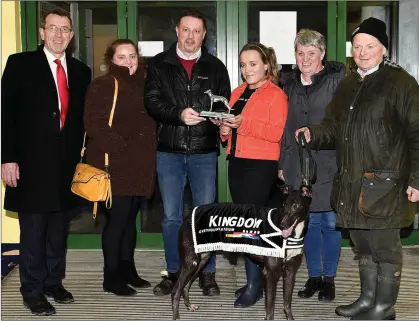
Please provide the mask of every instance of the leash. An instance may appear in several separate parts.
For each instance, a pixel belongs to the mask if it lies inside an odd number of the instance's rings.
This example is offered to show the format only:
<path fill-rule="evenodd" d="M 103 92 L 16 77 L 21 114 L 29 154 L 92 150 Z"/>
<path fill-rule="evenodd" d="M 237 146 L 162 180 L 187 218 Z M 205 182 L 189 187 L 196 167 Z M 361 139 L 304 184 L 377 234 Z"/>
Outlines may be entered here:
<path fill-rule="evenodd" d="M 312 154 L 311 150 L 303 132 L 300 132 L 298 136 L 299 155 L 302 178 L 302 184 L 307 186 L 311 186 L 316 183 L 317 177 L 317 165 L 315 160 Z M 304 157 L 304 150 L 308 154 Z"/>

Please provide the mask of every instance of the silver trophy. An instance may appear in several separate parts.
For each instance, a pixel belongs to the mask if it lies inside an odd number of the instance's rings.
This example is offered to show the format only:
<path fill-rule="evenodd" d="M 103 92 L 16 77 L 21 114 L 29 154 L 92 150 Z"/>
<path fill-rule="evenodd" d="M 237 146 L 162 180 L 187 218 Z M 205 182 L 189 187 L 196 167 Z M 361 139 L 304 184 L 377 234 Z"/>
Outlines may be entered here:
<path fill-rule="evenodd" d="M 233 109 L 229 106 L 228 101 L 225 97 L 217 95 L 212 94 L 211 90 L 206 90 L 208 91 L 203 92 L 208 95 L 210 99 L 210 110 L 208 111 L 204 111 L 200 112 L 200 116 L 204 117 L 217 118 L 234 118 L 234 115 L 229 112 Z M 223 112 L 216 112 L 212 111 L 213 103 L 216 102 L 221 102 L 224 104 L 228 111 L 227 113 Z"/>

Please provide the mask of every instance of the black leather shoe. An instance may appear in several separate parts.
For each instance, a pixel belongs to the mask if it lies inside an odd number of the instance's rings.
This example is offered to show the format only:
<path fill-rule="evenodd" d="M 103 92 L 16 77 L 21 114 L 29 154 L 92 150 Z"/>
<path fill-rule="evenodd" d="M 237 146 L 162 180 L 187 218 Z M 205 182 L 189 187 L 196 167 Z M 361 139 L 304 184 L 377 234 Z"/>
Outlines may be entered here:
<path fill-rule="evenodd" d="M 118 271 L 106 268 L 104 270 L 104 274 L 103 289 L 105 292 L 112 293 L 118 296 L 131 296 L 137 294 L 137 291 L 132 288 L 123 280 L 122 279 L 119 274 Z"/>
<path fill-rule="evenodd" d="M 61 285 L 53 287 L 49 287 L 45 289 L 45 295 L 46 295 L 53 298 L 55 302 L 62 304 L 66 304 L 74 302 L 74 299 L 71 293 L 65 289 L 62 285 Z"/>
<path fill-rule="evenodd" d="M 133 261 L 122 261 L 121 264 L 121 275 L 122 279 L 130 285 L 136 288 L 147 288 L 151 286 L 150 282 L 147 281 L 141 278 L 138 274 L 135 265 Z"/>
<path fill-rule="evenodd" d="M 199 286 L 202 290 L 204 296 L 215 296 L 220 295 L 220 292 L 219 287 L 216 281 L 215 280 L 215 272 L 202 272 L 199 277 Z"/>
<path fill-rule="evenodd" d="M 159 296 L 161 296 L 171 294 L 172 291 L 174 286 L 177 281 L 178 276 L 177 273 L 168 273 L 168 275 L 162 277 L 162 281 L 154 287 L 153 291 L 154 295 Z"/>
<path fill-rule="evenodd" d="M 315 293 L 321 289 L 322 281 L 323 280 L 319 277 L 320 278 L 309 278 L 304 287 L 299 291 L 298 292 L 298 296 L 301 298 L 308 298 L 312 297 Z"/>
<path fill-rule="evenodd" d="M 330 302 L 334 300 L 335 298 L 335 287 L 334 283 L 328 282 L 323 282 L 320 290 L 318 296 L 318 300 L 321 301 L 325 301 Z"/>
<path fill-rule="evenodd" d="M 24 298 L 23 301 L 24 306 L 30 310 L 32 314 L 40 316 L 47 316 L 55 314 L 56 312 L 55 308 L 50 304 L 44 296 L 37 296 L 39 297 L 34 297 Z"/>

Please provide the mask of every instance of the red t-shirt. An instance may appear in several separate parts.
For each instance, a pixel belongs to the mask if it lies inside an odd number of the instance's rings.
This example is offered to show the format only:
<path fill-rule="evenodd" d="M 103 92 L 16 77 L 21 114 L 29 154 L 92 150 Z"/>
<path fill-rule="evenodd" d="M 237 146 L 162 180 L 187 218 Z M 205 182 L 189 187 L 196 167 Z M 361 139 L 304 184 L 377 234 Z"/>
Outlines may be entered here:
<path fill-rule="evenodd" d="M 194 64 L 196 63 L 197 59 L 197 58 L 190 60 L 186 60 L 178 56 L 177 56 L 180 61 L 187 72 L 189 80 L 191 77 L 192 69 Z"/>

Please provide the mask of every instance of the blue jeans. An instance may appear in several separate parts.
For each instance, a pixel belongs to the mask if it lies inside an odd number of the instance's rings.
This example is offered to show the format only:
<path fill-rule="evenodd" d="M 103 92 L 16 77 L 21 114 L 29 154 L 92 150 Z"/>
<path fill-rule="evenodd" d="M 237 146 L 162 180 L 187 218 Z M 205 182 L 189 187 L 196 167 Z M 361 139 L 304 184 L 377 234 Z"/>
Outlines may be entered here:
<path fill-rule="evenodd" d="M 157 152 L 157 166 L 158 180 L 163 202 L 164 210 L 164 218 L 162 224 L 162 229 L 167 269 L 168 272 L 173 273 L 177 272 L 180 268 L 180 262 L 178 248 L 178 234 L 183 221 L 183 207 L 184 189 L 188 178 L 192 193 L 193 205 L 196 206 L 215 202 L 216 190 L 216 176 L 217 156 L 216 152 L 210 153 L 189 155 L 161 152 Z M 215 256 L 213 256 L 204 270 L 210 272 L 215 272 Z"/>
<path fill-rule="evenodd" d="M 336 214 L 332 211 L 327 212 L 311 212 L 309 216 L 309 223 L 307 232 L 304 240 L 305 254 L 309 277 L 317 277 L 322 276 L 334 277 L 336 274 L 341 248 L 341 243 L 342 237 L 340 231 L 336 231 Z"/>

